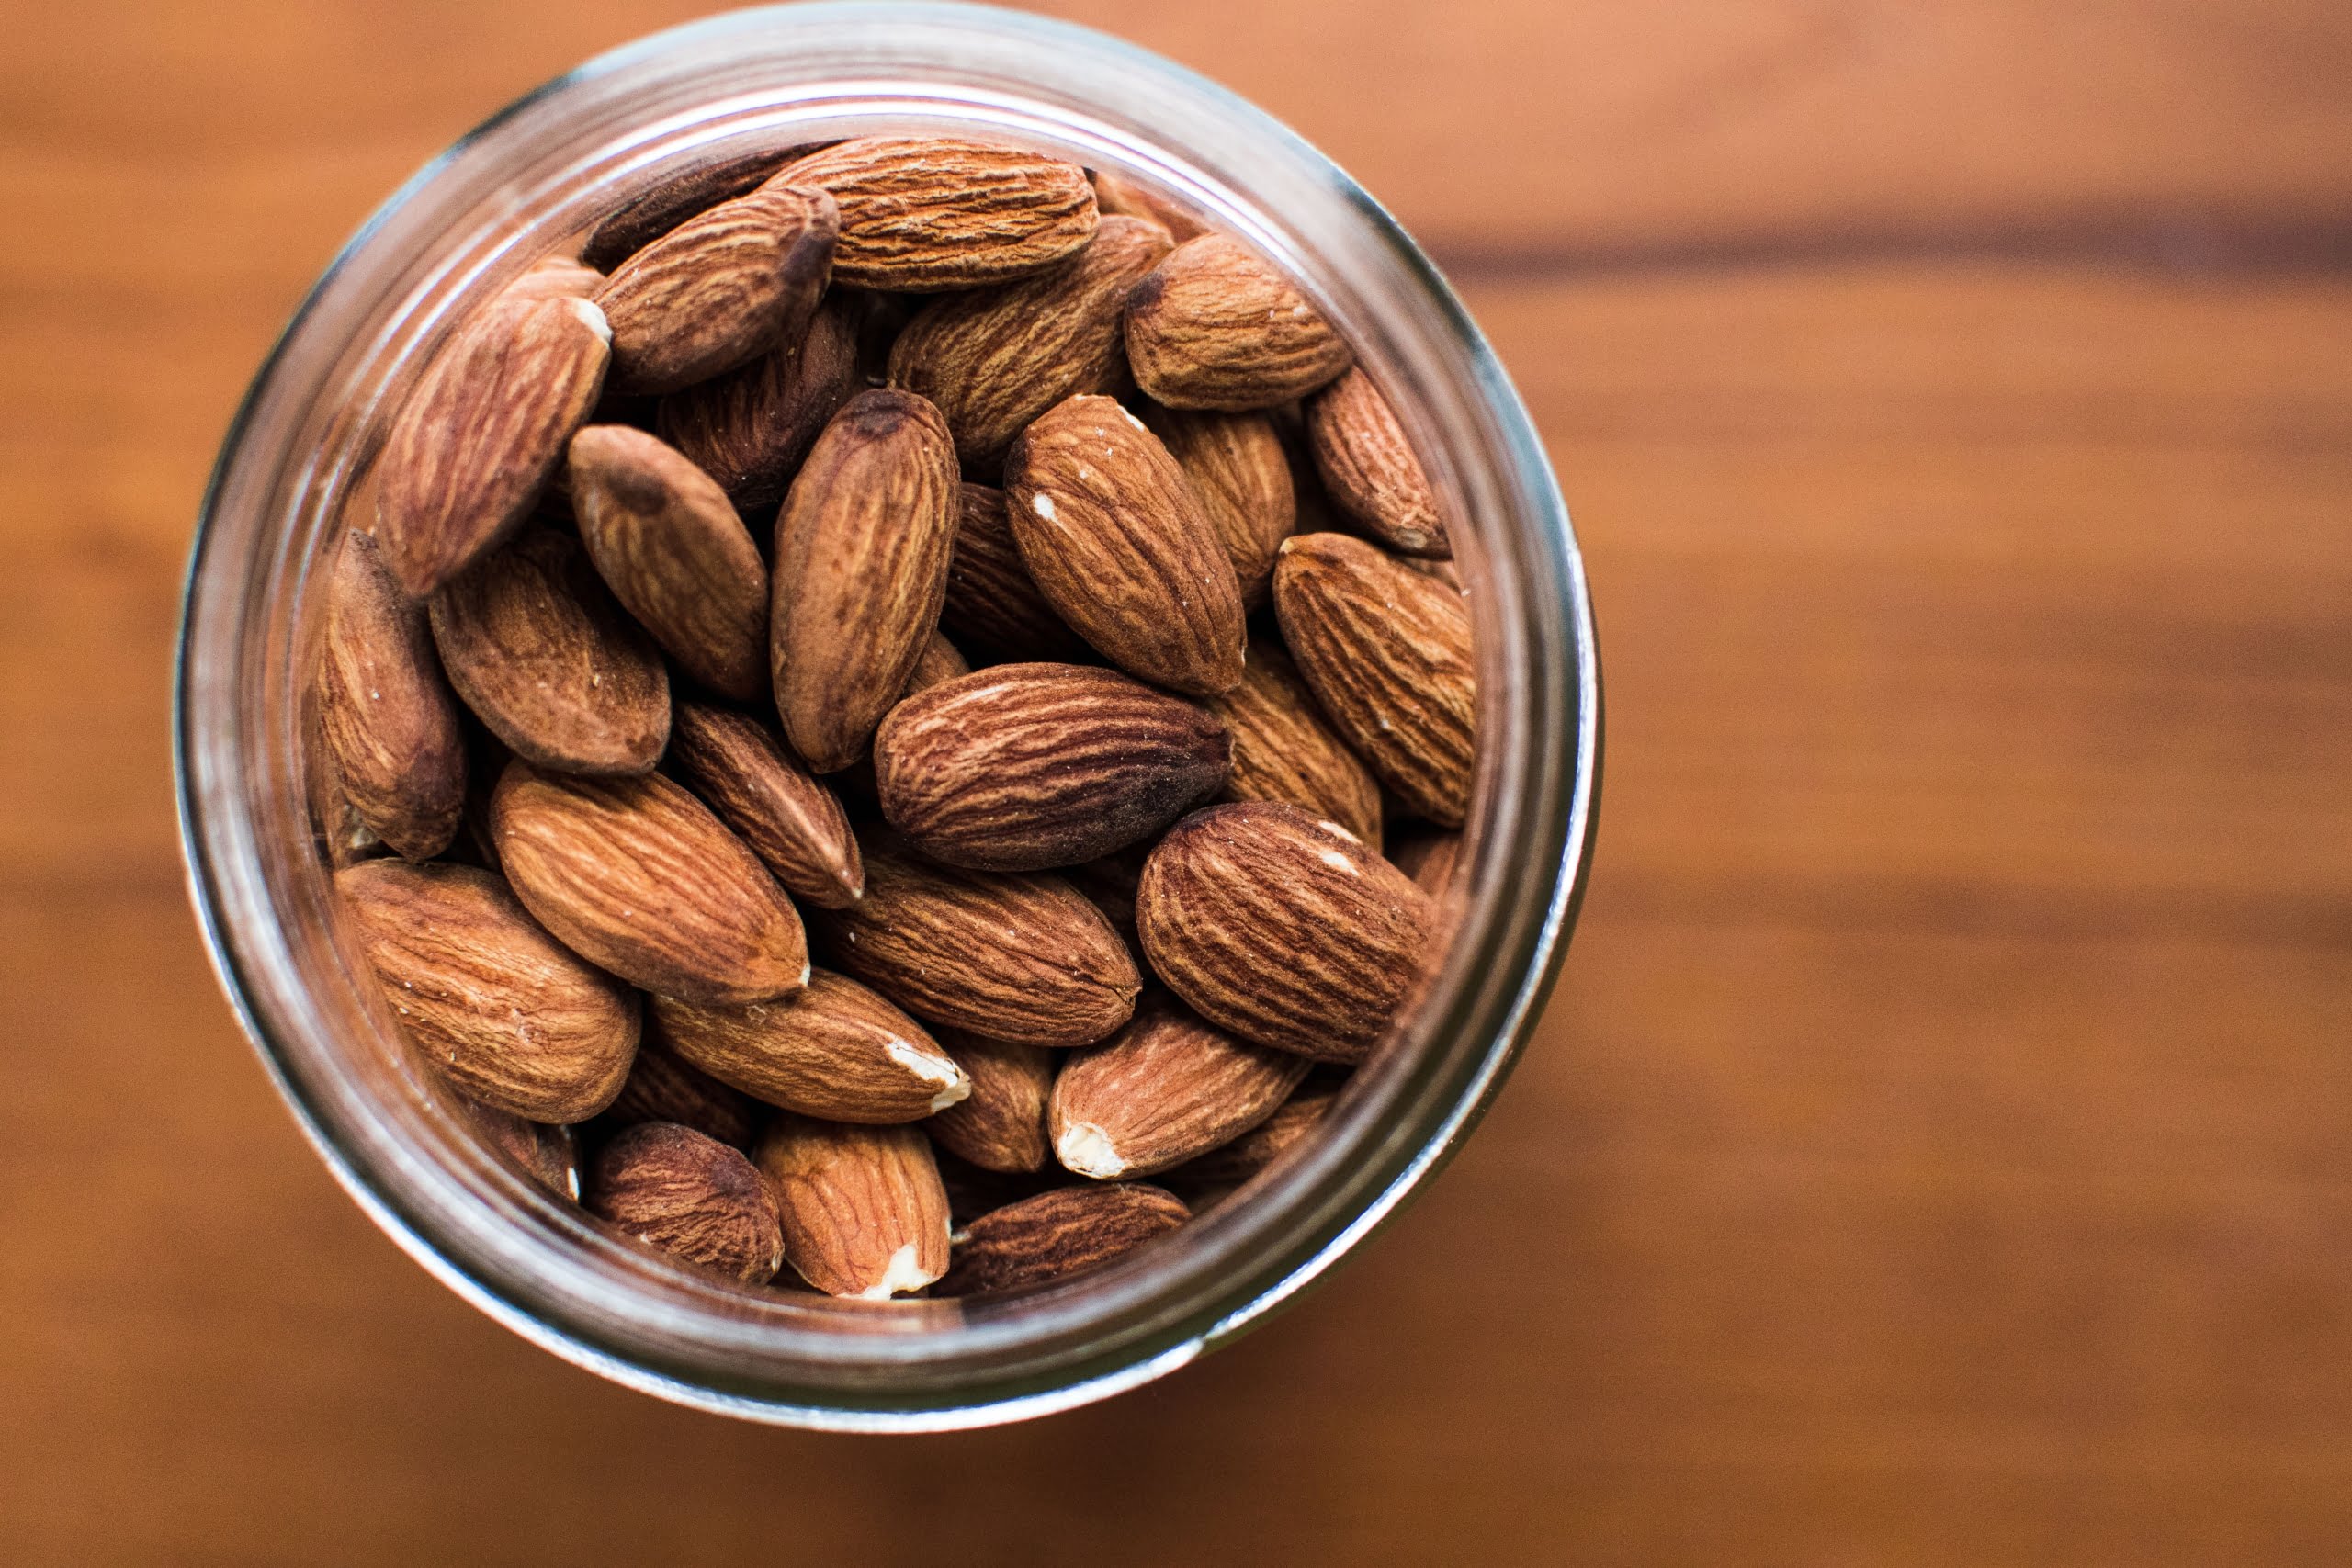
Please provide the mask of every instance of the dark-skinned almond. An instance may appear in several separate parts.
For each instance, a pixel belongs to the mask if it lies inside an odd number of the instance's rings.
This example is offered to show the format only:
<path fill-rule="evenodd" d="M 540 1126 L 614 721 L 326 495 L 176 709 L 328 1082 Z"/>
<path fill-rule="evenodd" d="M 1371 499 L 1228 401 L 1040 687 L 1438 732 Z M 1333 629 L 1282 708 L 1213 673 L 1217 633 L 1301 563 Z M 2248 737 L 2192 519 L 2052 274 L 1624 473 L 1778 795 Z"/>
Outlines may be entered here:
<path fill-rule="evenodd" d="M 444 676 L 424 611 L 400 591 L 369 536 L 355 531 L 345 535 L 329 581 L 324 633 L 317 682 L 318 732 L 346 801 L 368 829 L 406 859 L 424 860 L 442 852 L 455 836 L 466 796 L 466 755 L 457 701 Z"/>
<path fill-rule="evenodd" d="M 1117 1182 L 1058 1189 L 993 1211 L 976 1219 L 956 1236 L 953 1265 L 933 1293 L 943 1296 L 973 1296 L 1042 1285 L 1102 1266 L 1185 1223 L 1192 1216 L 1184 1203 L 1162 1189 L 1139 1182 Z"/>
<path fill-rule="evenodd" d="M 674 1257 L 751 1284 L 765 1283 L 782 1265 L 784 1251 L 776 1196 L 742 1152 L 693 1129 L 673 1123 L 648 1122 L 620 1131 L 599 1151 L 583 1182 L 582 1203 L 588 1211 L 626 1234 Z"/>
<path fill-rule="evenodd" d="M 797 340 L 789 336 L 742 367 L 660 400 L 654 423 L 658 434 L 717 481 L 735 504 L 747 513 L 777 502 L 820 434 L 854 390 L 858 345 L 854 307 L 829 294 Z"/>

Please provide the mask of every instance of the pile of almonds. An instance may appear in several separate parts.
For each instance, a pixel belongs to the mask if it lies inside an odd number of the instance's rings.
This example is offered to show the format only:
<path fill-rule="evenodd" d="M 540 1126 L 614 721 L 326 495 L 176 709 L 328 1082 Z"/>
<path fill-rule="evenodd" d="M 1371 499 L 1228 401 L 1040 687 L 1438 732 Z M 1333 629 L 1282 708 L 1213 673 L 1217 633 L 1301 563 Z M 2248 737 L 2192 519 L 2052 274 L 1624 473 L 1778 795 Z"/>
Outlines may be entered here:
<path fill-rule="evenodd" d="M 1066 1277 L 1184 1224 L 1309 1133 L 1427 974 L 1471 781 L 1474 698 L 1469 621 L 1430 488 L 1385 399 L 1298 288 L 1253 253 L 1127 181 L 1012 147 L 943 139 L 871 138 L 707 164 L 638 197 L 465 318 L 399 411 L 328 573 L 311 728 L 313 806 L 351 932 L 407 1036 L 504 1156 L 622 1234 L 751 1284 L 786 1276 L 840 1297 L 983 1293 Z"/>

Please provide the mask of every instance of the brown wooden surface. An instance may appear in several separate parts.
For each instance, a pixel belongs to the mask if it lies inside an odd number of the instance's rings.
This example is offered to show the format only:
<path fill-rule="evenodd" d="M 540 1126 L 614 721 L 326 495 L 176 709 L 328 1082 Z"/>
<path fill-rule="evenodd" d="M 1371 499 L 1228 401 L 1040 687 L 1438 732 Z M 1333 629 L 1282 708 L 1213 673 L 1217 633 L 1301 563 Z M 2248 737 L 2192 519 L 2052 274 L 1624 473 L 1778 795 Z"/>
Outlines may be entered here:
<path fill-rule="evenodd" d="M 1031 1426 L 945 1439 L 846 1439 L 757 1429 L 669 1408 L 571 1370 L 474 1314 L 382 1240 L 311 1158 L 229 1020 L 185 912 L 167 792 L 166 663 L 190 514 L 233 400 L 309 278 L 385 191 L 485 111 L 577 58 L 690 12 L 662 4 L 6 4 L 0 40 L 0 995 L 12 1003 L 0 1134 L 0 1529 L 8 1562 L 1521 1562 L 1664 1564 L 2341 1563 L 2352 1551 L 2352 12 L 2336 1 L 1712 0 L 1679 7 L 1552 0 L 1069 4 L 1250 93 L 1349 164 L 1451 266 L 1545 429 L 1591 559 L 1611 682 L 1611 764 L 1599 874 L 1555 1006 L 1495 1114 L 1426 1201 L 1307 1303 L 1240 1345 L 1137 1395 Z"/>

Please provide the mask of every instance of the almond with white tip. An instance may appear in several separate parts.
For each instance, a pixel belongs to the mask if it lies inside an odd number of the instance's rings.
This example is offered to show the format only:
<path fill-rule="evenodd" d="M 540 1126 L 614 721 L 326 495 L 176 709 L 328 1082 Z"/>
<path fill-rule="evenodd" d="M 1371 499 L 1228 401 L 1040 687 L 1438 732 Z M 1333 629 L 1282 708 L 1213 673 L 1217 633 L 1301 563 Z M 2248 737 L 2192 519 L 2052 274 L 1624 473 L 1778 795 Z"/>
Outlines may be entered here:
<path fill-rule="evenodd" d="M 768 1104 L 835 1122 L 885 1124 L 920 1120 L 964 1100 L 973 1088 L 963 1068 L 911 1018 L 867 987 L 843 976 L 815 968 L 806 987 L 777 1001 L 735 1006 L 704 1006 L 655 996 L 648 1005 L 652 1036 L 683 1059 L 719 1081 Z"/>
<path fill-rule="evenodd" d="M 1081 1176 L 1104 1180 L 1149 1176 L 1170 1168 L 1237 1137 L 1267 1118 L 1285 1100 L 1312 1065 L 1306 1057 L 1248 1043 L 1208 1025 L 1185 1009 L 1161 995 L 1141 1004 L 1135 1018 L 1111 1040 L 1069 1055 L 1054 1083 L 1049 1106 L 1050 1134 L 1061 1166 Z"/>
<path fill-rule="evenodd" d="M 765 1134 L 755 1151 L 755 1163 L 777 1196 L 786 1260 L 808 1285 L 833 1296 L 879 1301 L 922 1289 L 937 1280 L 948 1268 L 950 1224 L 947 1198 L 928 1141 L 917 1126 L 843 1125 L 786 1112 Z"/>

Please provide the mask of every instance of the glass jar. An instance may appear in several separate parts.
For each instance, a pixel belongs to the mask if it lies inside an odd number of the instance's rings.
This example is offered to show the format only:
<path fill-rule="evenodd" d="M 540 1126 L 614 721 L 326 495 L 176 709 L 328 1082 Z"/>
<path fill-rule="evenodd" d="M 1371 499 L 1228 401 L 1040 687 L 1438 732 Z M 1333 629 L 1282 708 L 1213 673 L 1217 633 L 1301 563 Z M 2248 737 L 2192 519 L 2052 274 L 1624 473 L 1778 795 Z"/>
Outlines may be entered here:
<path fill-rule="evenodd" d="M 1162 1375 L 1265 1318 L 1381 1225 L 1458 1145 L 1500 1083 L 1555 971 L 1585 880 L 1593 831 L 1600 720 L 1592 624 L 1577 547 L 1537 435 L 1500 367 L 1439 274 L 1373 199 L 1295 134 L 1216 85 L 1102 34 L 1009 12 L 952 5 L 821 4 L 740 12 L 670 31 L 604 56 L 511 106 L 426 167 L 368 221 L 314 288 L 257 377 L 231 429 L 202 509 L 187 591 L 175 717 L 182 830 L 195 900 L 223 983 L 266 1064 L 328 1166 L 379 1225 L 450 1287 L 528 1338 L 623 1383 L 707 1409 L 812 1427 L 945 1430 L 1068 1408 Z M 332 916 L 329 877 L 308 822 L 301 716 L 329 546 L 391 413 L 462 310 L 664 173 L 717 153 L 887 131 L 967 133 L 1031 144 L 1155 185 L 1251 244 L 1296 277 L 1388 389 L 1449 517 L 1476 619 L 1482 728 L 1475 804 L 1447 908 L 1454 940 L 1399 1038 L 1355 1077 L 1324 1127 L 1235 1201 L 1117 1263 L 1035 1293 L 1001 1300 L 859 1303 L 737 1288 L 614 1238 L 489 1152 L 404 1049 Z"/>

